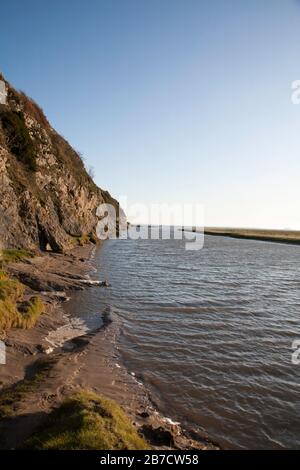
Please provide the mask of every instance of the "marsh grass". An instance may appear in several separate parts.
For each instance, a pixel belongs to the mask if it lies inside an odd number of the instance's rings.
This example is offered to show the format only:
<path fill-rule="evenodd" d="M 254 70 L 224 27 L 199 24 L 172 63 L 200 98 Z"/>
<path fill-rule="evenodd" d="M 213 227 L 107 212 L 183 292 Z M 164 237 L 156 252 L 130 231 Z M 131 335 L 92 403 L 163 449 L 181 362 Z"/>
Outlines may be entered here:
<path fill-rule="evenodd" d="M 28 449 L 47 450 L 52 450 L 56 449 L 63 450 L 78 450 L 82 449 L 93 450 L 136 450 L 149 449 L 149 445 L 137 432 L 120 406 L 114 402 L 100 395 L 88 392 L 81 392 L 72 396 L 62 403 L 60 407 L 49 415 L 42 428 L 37 430 L 32 437 L 27 440 L 24 447 Z"/>

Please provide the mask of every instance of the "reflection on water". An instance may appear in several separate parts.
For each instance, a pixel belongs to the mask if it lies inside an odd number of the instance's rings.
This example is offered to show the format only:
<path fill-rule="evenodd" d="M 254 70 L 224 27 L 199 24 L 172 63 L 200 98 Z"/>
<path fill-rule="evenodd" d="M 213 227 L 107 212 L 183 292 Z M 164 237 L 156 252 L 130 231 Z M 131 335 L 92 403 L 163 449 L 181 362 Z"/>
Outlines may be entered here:
<path fill-rule="evenodd" d="M 205 236 L 205 248 L 197 252 L 184 251 L 184 241 L 176 240 L 118 240 L 106 242 L 93 261 L 101 279 L 108 279 L 112 288 L 87 290 L 76 294 L 68 305 L 69 310 L 85 319 L 90 326 L 97 325 L 105 308 L 109 308 L 115 321 L 120 323 L 119 347 L 125 364 L 149 387 L 156 402 L 164 414 L 182 422 L 186 426 L 202 431 L 226 448 L 300 448 L 300 427 L 299 423 L 300 399 L 300 367 L 291 364 L 292 342 L 300 337 L 299 319 L 300 315 L 300 248 L 295 246 Z"/>

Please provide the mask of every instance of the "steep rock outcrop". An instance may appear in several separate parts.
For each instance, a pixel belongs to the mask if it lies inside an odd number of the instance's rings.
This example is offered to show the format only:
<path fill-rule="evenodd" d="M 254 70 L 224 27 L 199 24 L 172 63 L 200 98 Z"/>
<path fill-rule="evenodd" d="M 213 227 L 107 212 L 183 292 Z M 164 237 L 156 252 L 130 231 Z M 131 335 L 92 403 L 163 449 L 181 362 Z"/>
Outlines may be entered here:
<path fill-rule="evenodd" d="M 11 247 L 20 247 L 33 250 L 50 248 L 55 251 L 63 251 L 71 247 L 77 238 L 94 233 L 97 222 L 96 209 L 102 202 L 111 203 L 118 209 L 118 202 L 111 197 L 109 193 L 97 187 L 87 172 L 80 156 L 50 125 L 43 112 L 34 101 L 27 97 L 24 93 L 18 92 L 0 75 L 0 79 L 6 82 L 7 97 L 6 104 L 0 104 L 0 248 Z"/>

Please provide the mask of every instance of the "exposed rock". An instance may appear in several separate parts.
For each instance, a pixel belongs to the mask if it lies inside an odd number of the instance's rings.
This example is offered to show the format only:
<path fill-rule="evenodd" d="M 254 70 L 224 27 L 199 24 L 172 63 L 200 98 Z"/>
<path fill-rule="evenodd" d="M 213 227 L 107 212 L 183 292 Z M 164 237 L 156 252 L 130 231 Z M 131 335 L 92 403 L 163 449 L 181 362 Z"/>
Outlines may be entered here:
<path fill-rule="evenodd" d="M 0 107 L 0 246 L 22 248 L 37 250 L 61 252 L 71 247 L 83 237 L 95 239 L 95 230 L 98 220 L 96 213 L 97 207 L 102 203 L 111 203 L 118 211 L 118 203 L 105 191 L 97 187 L 85 169 L 81 156 L 51 127 L 40 108 L 27 96 L 13 89 L 8 82 L 5 81 L 8 93 L 7 104 Z"/>
<path fill-rule="evenodd" d="M 174 438 L 172 432 L 168 430 L 161 426 L 155 428 L 150 425 L 144 425 L 140 430 L 143 435 L 144 435 L 148 442 L 155 446 L 161 446 L 174 447 Z"/>
<path fill-rule="evenodd" d="M 47 355 L 52 353 L 53 352 L 53 348 L 49 346 L 42 345 L 38 345 L 37 348 L 38 352 L 41 353 L 47 354 Z"/>
<path fill-rule="evenodd" d="M 82 274 L 87 271 L 89 267 L 81 263 L 78 257 L 74 256 L 73 252 L 66 254 L 57 254 L 51 253 L 38 256 L 24 262 L 12 263 L 7 267 L 7 271 L 14 277 L 18 279 L 25 285 L 32 290 L 40 292 L 44 295 L 46 295 L 53 301 L 63 302 L 68 300 L 69 298 L 65 291 L 76 290 L 82 290 L 88 287 L 100 286 L 100 281 L 94 281 L 83 277 L 89 274 Z M 78 247 L 82 252 L 85 248 Z M 58 263 L 61 268 L 58 270 Z"/>

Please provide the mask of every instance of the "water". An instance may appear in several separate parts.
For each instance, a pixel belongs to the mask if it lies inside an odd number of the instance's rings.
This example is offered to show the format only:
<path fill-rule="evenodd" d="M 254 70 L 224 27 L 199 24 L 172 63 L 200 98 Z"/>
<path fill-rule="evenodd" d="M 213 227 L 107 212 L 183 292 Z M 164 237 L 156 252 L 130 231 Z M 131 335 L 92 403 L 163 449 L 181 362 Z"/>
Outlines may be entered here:
<path fill-rule="evenodd" d="M 87 290 L 76 294 L 68 308 L 93 323 L 104 309 L 110 308 L 114 319 L 120 324 L 119 346 L 122 358 L 128 369 L 146 384 L 159 408 L 164 414 L 192 429 L 200 431 L 225 448 L 300 448 L 300 366 L 293 365 L 291 359 L 293 341 L 300 338 L 300 248 L 288 245 L 206 236 L 204 249 L 197 252 L 185 251 L 183 241 L 177 240 L 114 240 L 108 241 L 96 254 L 94 266 L 101 269 L 100 278 L 109 280 L 112 288 Z"/>

